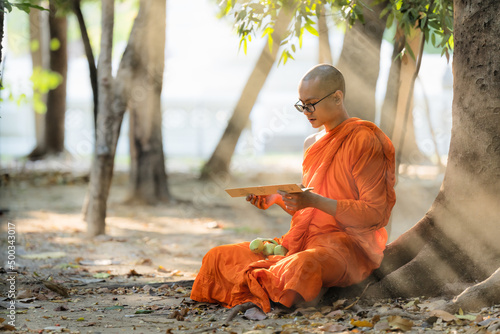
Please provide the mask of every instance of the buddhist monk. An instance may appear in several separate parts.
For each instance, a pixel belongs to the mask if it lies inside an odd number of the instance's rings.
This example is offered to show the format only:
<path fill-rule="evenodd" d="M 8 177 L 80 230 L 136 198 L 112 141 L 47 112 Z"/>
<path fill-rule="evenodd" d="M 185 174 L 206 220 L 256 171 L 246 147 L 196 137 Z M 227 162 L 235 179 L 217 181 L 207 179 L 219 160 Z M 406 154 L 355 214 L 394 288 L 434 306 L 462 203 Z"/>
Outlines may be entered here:
<path fill-rule="evenodd" d="M 249 248 L 249 242 L 215 247 L 206 254 L 193 286 L 191 299 L 202 302 L 218 303 L 229 309 L 239 305 L 253 305 L 268 313 L 274 305 L 282 305 L 288 308 L 316 300 L 327 287 L 344 287 L 358 283 L 368 277 L 373 270 L 379 267 L 387 240 L 386 225 L 395 202 L 395 172 L 394 147 L 386 135 L 373 123 L 355 118 L 350 118 L 344 105 L 346 91 L 343 75 L 332 65 L 320 64 L 308 71 L 300 81 L 298 88 L 299 101 L 295 105 L 296 109 L 304 115 L 313 128 L 322 130 L 306 139 L 303 163 L 303 186 L 314 190 L 295 193 L 281 192 L 266 196 L 249 195 L 246 200 L 263 211 L 273 205 L 278 205 L 292 216 L 289 232 L 275 240 L 288 250 L 287 256 L 254 254 Z"/>

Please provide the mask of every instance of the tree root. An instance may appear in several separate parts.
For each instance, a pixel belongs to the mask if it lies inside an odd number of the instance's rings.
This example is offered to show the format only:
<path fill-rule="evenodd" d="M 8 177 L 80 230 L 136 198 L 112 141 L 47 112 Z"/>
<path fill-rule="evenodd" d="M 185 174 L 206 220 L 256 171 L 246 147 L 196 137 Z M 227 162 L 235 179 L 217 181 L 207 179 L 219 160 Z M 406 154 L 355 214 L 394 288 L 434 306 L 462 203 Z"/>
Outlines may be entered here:
<path fill-rule="evenodd" d="M 465 311 L 479 310 L 484 307 L 492 306 L 500 303 L 500 268 L 498 268 L 489 278 L 477 284 L 466 289 L 459 295 L 454 298 L 450 303 L 446 305 L 445 310 L 450 313 L 454 313 L 461 309 Z"/>

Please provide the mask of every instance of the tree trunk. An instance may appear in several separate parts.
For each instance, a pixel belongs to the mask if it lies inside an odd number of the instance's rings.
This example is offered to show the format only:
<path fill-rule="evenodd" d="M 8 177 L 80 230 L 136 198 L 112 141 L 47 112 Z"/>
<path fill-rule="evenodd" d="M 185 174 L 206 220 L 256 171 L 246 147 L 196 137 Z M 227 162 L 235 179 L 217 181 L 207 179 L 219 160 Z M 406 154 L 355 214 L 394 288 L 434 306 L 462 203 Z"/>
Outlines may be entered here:
<path fill-rule="evenodd" d="M 447 283 L 484 281 L 500 266 L 500 205 L 500 136 L 500 78 L 500 55 L 497 44 L 493 43 L 500 34 L 500 21 L 497 14 L 500 10 L 500 3 L 496 0 L 476 1 L 454 0 L 454 36 L 455 46 L 453 63 L 454 75 L 453 124 L 448 164 L 441 190 L 432 206 L 423 219 L 407 232 L 388 246 L 382 266 L 372 275 L 372 279 L 381 280 L 369 287 L 367 293 L 372 296 L 431 296 L 457 293 Z"/>
<path fill-rule="evenodd" d="M 39 47 L 31 50 L 32 67 L 34 71 L 36 68 L 49 69 L 50 50 L 49 45 L 50 39 L 47 24 L 48 26 L 48 18 L 45 12 L 33 9 L 29 12 L 30 26 L 30 44 L 36 43 Z M 36 148 L 41 148 L 44 146 L 45 126 L 45 113 L 38 112 L 33 109 L 35 120 L 35 130 Z M 47 94 L 43 94 L 41 99 L 46 105 L 47 101 Z M 38 153 L 32 152 L 31 154 L 35 155 Z"/>
<path fill-rule="evenodd" d="M 375 119 L 376 106 L 375 101 L 375 91 L 379 73 L 380 53 L 380 49 L 385 27 L 385 20 L 379 18 L 382 11 L 386 6 L 386 2 L 384 1 L 374 6 L 371 5 L 377 1 L 366 1 L 372 10 L 364 10 L 365 23 L 356 22 L 351 29 L 347 30 L 344 37 L 343 47 L 337 67 L 343 74 L 348 84 L 346 88 L 345 101 L 346 108 L 350 116 L 362 118 L 373 122 Z"/>
<path fill-rule="evenodd" d="M 266 43 L 254 68 L 247 82 L 225 130 L 216 148 L 207 163 L 203 166 L 200 178 L 203 180 L 224 178 L 229 172 L 231 159 L 237 143 L 242 131 L 247 123 L 250 113 L 265 82 L 276 60 L 280 44 L 287 31 L 289 25 L 291 21 L 292 15 L 283 9 L 279 13 L 276 22 L 275 29 L 272 35 L 273 42 L 271 51 Z"/>
<path fill-rule="evenodd" d="M 428 159 L 421 153 L 416 142 L 413 118 L 414 85 L 416 78 L 415 73 L 417 69 L 416 59 L 414 59 L 407 53 L 402 58 L 399 74 L 399 84 L 397 96 L 396 111 L 396 116 L 394 119 L 394 126 L 391 138 L 397 153 L 396 170 L 398 174 L 400 164 L 408 165 L 419 164 Z M 420 53 L 422 34 L 419 30 L 414 30 L 412 36 L 406 36 L 406 42 L 411 48 L 416 58 Z"/>
<path fill-rule="evenodd" d="M 89 188 L 83 209 L 84 218 L 87 222 L 87 235 L 94 236 L 105 233 L 106 206 L 113 173 L 114 159 L 124 113 L 126 109 L 131 89 L 132 75 L 132 70 L 139 60 L 138 56 L 142 51 L 138 46 L 138 42 L 143 36 L 139 34 L 140 27 L 145 24 L 143 11 L 141 7 L 133 25 L 128 44 L 122 57 L 116 77 L 112 77 L 112 47 L 114 16 L 114 0 L 102 0 L 102 22 L 101 51 L 98 62 L 98 82 L 99 96 L 95 154 L 91 168 Z"/>
<path fill-rule="evenodd" d="M 332 54 L 331 51 L 329 39 L 329 31 L 326 19 L 325 7 L 323 7 L 320 15 L 318 19 L 319 48 L 318 57 L 318 63 L 322 63 L 333 64 Z"/>
<path fill-rule="evenodd" d="M 5 17 L 4 9 L 4 5 L 3 1 L 0 1 L 0 66 L 0 87 L 3 87 L 3 48 L 4 28 L 4 15 Z"/>
<path fill-rule="evenodd" d="M 77 18 L 84 47 L 89 69 L 90 80 L 93 94 L 93 106 L 94 126 L 96 129 L 97 119 L 98 97 L 97 70 L 93 53 L 83 15 L 81 8 L 81 0 L 73 0 L 73 10 Z"/>
<path fill-rule="evenodd" d="M 139 61 L 134 69 L 133 79 L 134 85 L 129 103 L 130 117 L 130 148 L 131 152 L 130 191 L 130 200 L 150 204 L 154 204 L 160 201 L 168 201 L 169 195 L 162 140 L 162 123 L 161 96 L 164 67 L 165 36 L 166 20 L 166 0 L 158 1 L 141 0 L 141 4 L 144 8 L 146 23 L 142 28 L 144 37 L 139 42 L 139 46 L 142 51 L 139 55 Z"/>
<path fill-rule="evenodd" d="M 68 63 L 67 46 L 67 17 L 56 15 L 57 8 L 53 1 L 50 1 L 49 28 L 51 42 L 52 41 L 58 40 L 59 47 L 50 48 L 50 55 L 49 66 L 51 71 L 60 74 L 62 81 L 55 89 L 49 91 L 47 95 L 47 110 L 44 117 L 45 121 L 43 140 L 41 145 L 37 145 L 33 151 L 28 156 L 29 159 L 34 160 L 44 159 L 46 155 L 56 155 L 64 152 L 64 142 L 66 99 L 67 63 Z"/>
<path fill-rule="evenodd" d="M 401 72 L 401 58 L 397 56 L 404 50 L 406 38 L 403 31 L 397 26 L 394 41 L 394 46 L 391 58 L 391 63 L 384 102 L 382 108 L 380 122 L 380 128 L 389 138 L 393 138 L 393 133 L 394 133 L 398 102 Z"/>

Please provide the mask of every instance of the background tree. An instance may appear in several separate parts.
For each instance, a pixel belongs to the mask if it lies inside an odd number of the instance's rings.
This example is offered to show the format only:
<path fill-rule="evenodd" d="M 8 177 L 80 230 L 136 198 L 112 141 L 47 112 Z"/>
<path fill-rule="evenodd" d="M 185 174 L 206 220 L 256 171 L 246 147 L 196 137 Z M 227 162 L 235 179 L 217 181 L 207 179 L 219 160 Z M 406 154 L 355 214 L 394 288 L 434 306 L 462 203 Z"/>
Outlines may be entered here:
<path fill-rule="evenodd" d="M 88 224 L 87 232 L 90 237 L 105 233 L 106 206 L 113 174 L 114 159 L 123 116 L 129 104 L 135 109 L 133 117 L 141 117 L 137 110 L 138 106 L 132 97 L 138 94 L 138 86 L 133 79 L 143 79 L 147 81 L 146 88 L 151 88 L 152 100 L 147 109 L 146 117 L 151 119 L 140 123 L 141 127 L 137 127 L 139 133 L 133 137 L 143 141 L 139 145 L 138 164 L 152 162 L 152 160 L 140 160 L 145 150 L 150 150 L 157 155 L 155 165 L 150 167 L 152 172 L 157 173 L 158 160 L 163 158 L 163 151 L 157 147 L 147 147 L 147 145 L 160 145 L 155 141 L 161 133 L 151 125 L 161 126 L 161 118 L 158 120 L 159 110 L 159 104 L 158 97 L 161 92 L 161 81 L 158 77 L 157 68 L 149 75 L 139 71 L 150 70 L 147 64 L 140 64 L 151 59 L 157 67 L 159 62 L 161 57 L 158 50 L 163 50 L 163 46 L 149 46 L 151 50 L 143 50 L 144 45 L 142 41 L 151 32 L 146 29 L 155 27 L 164 26 L 164 22 L 147 22 L 152 18 L 165 20 L 165 0 L 152 2 L 145 0 L 140 1 L 139 11 L 133 25 L 127 45 L 120 62 L 116 77 L 112 76 L 112 51 L 114 16 L 114 0 L 102 0 L 102 26 L 101 49 L 98 64 L 98 87 L 99 93 L 95 152 L 91 169 L 89 188 L 83 208 L 84 217 Z M 150 178 L 145 178 L 139 180 L 157 181 L 159 174 L 155 174 Z M 155 30 L 154 34 L 164 34 L 164 29 L 160 32 Z M 140 172 L 148 167 L 138 167 Z M 164 13 L 153 13 L 157 10 Z M 164 162 L 162 165 L 164 174 Z"/>
<path fill-rule="evenodd" d="M 71 2 L 69 4 L 77 19 L 84 48 L 89 70 L 90 81 L 93 95 L 93 111 L 94 125 L 96 129 L 97 115 L 98 98 L 97 77 L 97 69 L 93 52 L 83 13 L 81 9 L 81 0 L 65 0 Z"/>
<path fill-rule="evenodd" d="M 270 15 L 276 15 L 274 24 L 267 25 L 264 30 L 268 37 L 268 42 L 264 46 L 252 72 L 242 92 L 231 117 L 223 134 L 218 144 L 207 163 L 203 166 L 200 179 L 205 180 L 223 177 L 229 174 L 230 164 L 238 140 L 249 119 L 249 115 L 268 76 L 271 71 L 273 65 L 276 61 L 280 45 L 283 39 L 290 35 L 287 31 L 293 14 L 287 12 L 286 8 L 277 13 L 277 9 L 270 9 Z M 247 41 L 246 37 L 242 41 L 246 52 Z M 248 16 L 244 20 L 252 20 L 252 16 Z M 242 34 L 246 28 L 241 27 Z"/>
<path fill-rule="evenodd" d="M 46 155 L 56 155 L 64 152 L 64 141 L 66 101 L 66 84 L 68 59 L 67 48 L 67 20 L 65 15 L 58 12 L 58 8 L 55 0 L 50 0 L 49 6 L 50 57 L 49 63 L 50 71 L 57 74 L 60 78 L 60 82 L 54 89 L 50 89 L 47 95 L 47 106 L 45 116 L 45 120 L 43 141 L 37 145 L 34 149 L 28 156 L 31 160 L 43 159 Z"/>
<path fill-rule="evenodd" d="M 49 50 L 50 40 L 48 28 L 48 13 L 45 11 L 35 10 L 31 10 L 29 14 L 30 36 L 30 47 L 32 63 L 33 73 L 37 72 L 42 73 L 49 70 L 49 63 L 50 55 Z M 36 147 L 42 147 L 44 144 L 45 128 L 45 117 L 47 98 L 46 93 L 38 92 L 36 86 L 34 88 L 33 110 L 35 117 L 35 131 Z"/>
<path fill-rule="evenodd" d="M 346 91 L 345 102 L 346 108 L 353 117 L 357 117 L 374 122 L 376 110 L 375 95 L 376 86 L 379 74 L 380 62 L 380 51 L 386 25 L 386 21 L 381 15 L 382 11 L 387 5 L 387 1 L 367 1 L 366 4 L 370 6 L 369 10 L 363 10 L 358 6 L 354 6 L 352 15 L 359 19 L 353 23 L 351 27 L 346 30 L 341 54 L 337 65 L 336 66 L 344 75 L 349 81 L 349 86 L 357 88 Z M 336 6 L 332 7 L 337 10 Z"/>
<path fill-rule="evenodd" d="M 140 33 L 144 37 L 137 41 L 138 48 L 143 51 L 138 55 L 137 63 L 133 69 L 132 79 L 134 84 L 129 101 L 130 123 L 130 145 L 131 159 L 130 182 L 130 200 L 154 204 L 160 201 L 168 201 L 170 197 L 167 182 L 167 175 L 165 169 L 165 160 L 162 141 L 162 121 L 161 98 L 164 66 L 166 19 L 166 1 L 144 1 L 140 3 L 144 10 L 145 22 Z"/>

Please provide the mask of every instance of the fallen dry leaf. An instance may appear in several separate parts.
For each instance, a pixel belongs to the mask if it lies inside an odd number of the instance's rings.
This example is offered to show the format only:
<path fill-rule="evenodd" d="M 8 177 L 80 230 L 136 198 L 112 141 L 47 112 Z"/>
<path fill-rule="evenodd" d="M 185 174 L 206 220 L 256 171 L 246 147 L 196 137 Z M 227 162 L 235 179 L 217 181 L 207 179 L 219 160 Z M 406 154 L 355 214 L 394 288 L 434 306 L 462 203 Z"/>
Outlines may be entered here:
<path fill-rule="evenodd" d="M 346 326 L 338 324 L 328 323 L 318 328 L 320 331 L 329 332 L 339 332 L 344 331 L 348 328 Z"/>
<path fill-rule="evenodd" d="M 262 312 L 259 308 L 255 307 L 245 310 L 244 317 L 250 320 L 260 321 L 265 319 L 267 318 L 266 314 Z"/>
<path fill-rule="evenodd" d="M 345 303 L 348 300 L 346 299 L 340 299 L 336 301 L 332 305 L 335 310 L 338 309 L 342 308 Z"/>
<path fill-rule="evenodd" d="M 364 320 L 357 320 L 351 319 L 350 324 L 356 327 L 373 327 L 373 324 L 371 322 Z"/>
<path fill-rule="evenodd" d="M 46 287 L 52 291 L 53 291 L 64 297 L 69 297 L 69 295 L 68 291 L 63 285 L 56 283 L 48 281 L 43 281 L 43 283 L 45 286 Z"/>
<path fill-rule="evenodd" d="M 135 269 L 131 269 L 129 273 L 125 276 L 127 276 L 127 278 L 134 277 L 138 277 L 143 276 L 143 275 L 136 272 Z"/>
<path fill-rule="evenodd" d="M 399 329 L 403 331 L 407 331 L 411 329 L 413 327 L 413 323 L 411 320 L 405 319 L 399 316 L 389 316 L 388 319 L 389 326 L 394 329 Z"/>
<path fill-rule="evenodd" d="M 457 320 L 457 317 L 445 311 L 441 310 L 433 310 L 428 313 L 432 316 L 435 316 L 442 319 L 443 321 L 448 322 L 449 322 Z"/>

